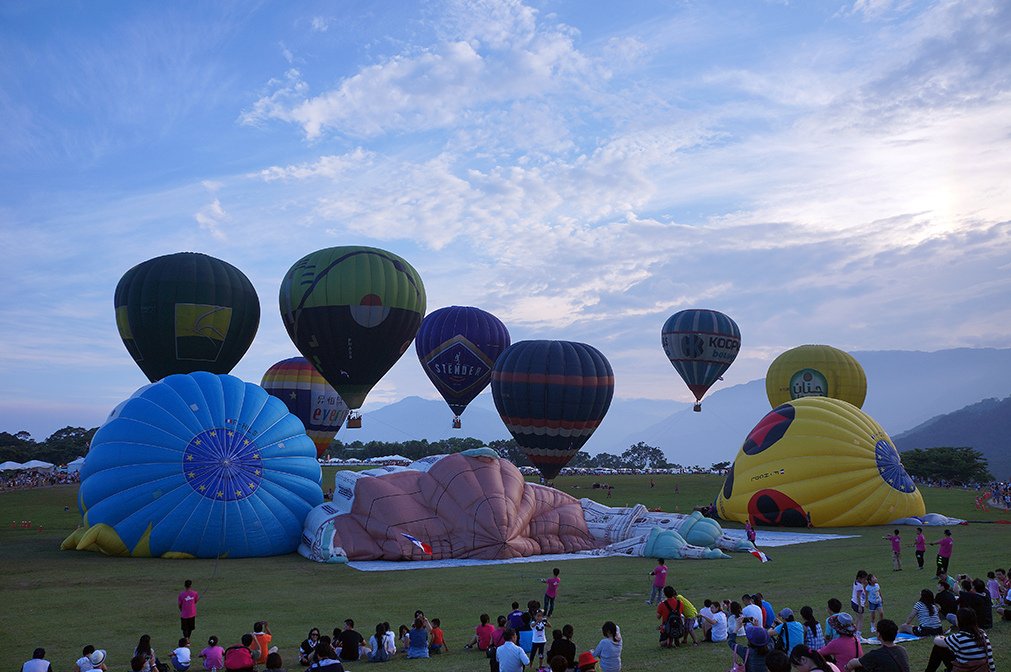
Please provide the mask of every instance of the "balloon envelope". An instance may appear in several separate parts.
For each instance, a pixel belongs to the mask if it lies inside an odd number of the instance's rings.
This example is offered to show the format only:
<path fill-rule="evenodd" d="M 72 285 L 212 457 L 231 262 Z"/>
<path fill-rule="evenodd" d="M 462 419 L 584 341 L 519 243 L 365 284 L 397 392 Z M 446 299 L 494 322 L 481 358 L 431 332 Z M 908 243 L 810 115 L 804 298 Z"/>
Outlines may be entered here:
<path fill-rule="evenodd" d="M 255 290 L 246 276 L 231 264 L 203 254 L 185 252 L 158 257 L 144 262 L 128 270 L 119 281 L 114 296 L 117 326 L 126 348 L 149 380 L 153 382 L 172 374 L 205 371 L 222 374 L 231 371 L 248 349 L 258 328 L 260 308 Z"/>
<path fill-rule="evenodd" d="M 294 357 L 279 362 L 270 367 L 264 375 L 260 385 L 269 393 L 284 402 L 288 410 L 302 422 L 309 437 L 316 447 L 317 457 L 322 457 L 349 414 L 349 409 L 339 395 L 304 357 Z"/>
<path fill-rule="evenodd" d="M 525 454 L 547 479 L 553 479 L 588 440 L 605 416 L 613 396 L 614 382 L 613 372 L 607 359 L 593 346 L 575 342 L 538 340 L 517 342 L 506 349 L 495 364 L 492 375 L 492 391 L 496 407 L 507 427 Z"/>
<path fill-rule="evenodd" d="M 697 400 L 701 400 L 710 387 L 722 376 L 734 361 L 740 349 L 740 331 L 737 324 L 728 316 L 717 311 L 700 309 L 679 311 L 667 319 L 661 331 L 662 346 L 675 369 L 685 382 Z"/>
<path fill-rule="evenodd" d="M 510 336 L 504 324 L 492 314 L 474 307 L 451 306 L 437 310 L 425 317 L 415 340 L 416 350 L 424 371 L 457 416 L 463 413 L 467 405 L 490 383 L 492 367 L 499 356 L 510 344 Z"/>
<path fill-rule="evenodd" d="M 867 385 L 865 372 L 857 360 L 848 353 L 828 345 L 804 345 L 789 350 L 779 355 L 770 366 L 766 378 L 767 395 L 773 408 L 792 400 L 812 396 L 830 397 L 842 400 L 861 408 L 866 396 Z"/>
<path fill-rule="evenodd" d="M 346 246 L 323 249 L 305 256 L 289 269 L 280 287 L 280 311 L 288 334 L 302 355 L 308 359 L 353 410 L 360 408 L 370 390 L 405 352 L 415 337 L 425 312 L 426 298 L 423 284 L 416 270 L 399 256 L 377 248 Z"/>
<path fill-rule="evenodd" d="M 247 557 L 286 554 L 297 549 L 305 515 L 322 501 L 321 474 L 314 447 L 298 419 L 287 411 L 283 403 L 255 385 L 230 376 L 199 372 L 187 375 L 175 375 L 145 387 L 115 409 L 95 435 L 81 472 L 79 502 L 85 525 L 74 540 L 78 550 L 100 550 L 108 554 L 159 557 Z"/>
<path fill-rule="evenodd" d="M 899 455 L 887 433 L 867 414 L 847 402 L 826 397 L 806 397 L 783 404 L 766 415 L 750 433 L 740 450 L 716 502 L 720 517 L 744 523 L 748 519 L 757 524 L 806 527 L 809 521 L 815 527 L 883 525 L 899 518 L 924 515 L 925 511 L 922 497 L 903 467 Z"/>

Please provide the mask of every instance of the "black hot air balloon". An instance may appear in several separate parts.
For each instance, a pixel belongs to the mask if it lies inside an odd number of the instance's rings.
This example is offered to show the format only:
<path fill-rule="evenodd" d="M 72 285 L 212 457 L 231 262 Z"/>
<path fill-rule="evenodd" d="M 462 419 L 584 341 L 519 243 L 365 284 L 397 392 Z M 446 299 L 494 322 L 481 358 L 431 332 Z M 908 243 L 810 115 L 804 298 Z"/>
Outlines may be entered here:
<path fill-rule="evenodd" d="M 258 297 L 250 281 L 240 270 L 228 263 L 205 254 L 184 252 L 150 259 L 128 270 L 119 281 L 114 296 L 117 327 L 126 347 L 148 379 L 153 382 L 172 374 L 185 374 L 202 371 L 218 374 L 228 374 L 247 351 L 258 328 L 260 313 Z"/>

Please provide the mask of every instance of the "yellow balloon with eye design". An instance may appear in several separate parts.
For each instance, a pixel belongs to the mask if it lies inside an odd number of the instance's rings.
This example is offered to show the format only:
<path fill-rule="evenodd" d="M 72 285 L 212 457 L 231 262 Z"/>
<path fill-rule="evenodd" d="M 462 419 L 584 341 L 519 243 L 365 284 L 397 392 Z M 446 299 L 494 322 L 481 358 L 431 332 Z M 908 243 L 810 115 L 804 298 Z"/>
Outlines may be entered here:
<path fill-rule="evenodd" d="M 789 350 L 779 355 L 770 366 L 766 378 L 766 390 L 770 403 L 773 408 L 794 399 L 814 396 L 841 399 L 859 408 L 863 405 L 867 390 L 866 374 L 858 361 L 848 353 L 828 345 L 804 345 Z"/>
<path fill-rule="evenodd" d="M 717 512 L 722 519 L 771 526 L 812 527 L 834 527 L 883 525 L 897 519 L 925 515 L 922 497 L 903 467 L 898 453 L 887 433 L 867 414 L 847 402 L 826 397 L 806 397 L 783 404 L 770 412 L 752 430 L 740 450 L 716 502 Z"/>

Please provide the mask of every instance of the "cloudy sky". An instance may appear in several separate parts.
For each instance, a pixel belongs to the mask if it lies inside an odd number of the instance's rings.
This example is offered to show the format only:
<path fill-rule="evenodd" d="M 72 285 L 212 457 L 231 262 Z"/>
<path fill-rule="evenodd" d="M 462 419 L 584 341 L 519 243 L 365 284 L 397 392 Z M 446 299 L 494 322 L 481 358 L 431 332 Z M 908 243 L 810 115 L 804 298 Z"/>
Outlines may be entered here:
<path fill-rule="evenodd" d="M 700 306 L 725 311 L 740 324 L 744 349 L 721 386 L 757 379 L 780 350 L 811 341 L 853 350 L 1011 345 L 1011 4 L 999 0 L 808 2 L 584 2 L 336 2 L 94 3 L 32 0 L 0 3 L 0 431 L 29 430 L 39 438 L 66 424 L 92 426 L 145 381 L 114 328 L 113 290 L 125 270 L 153 256 L 190 249 L 234 263 L 250 277 L 260 296 L 263 317 L 254 345 L 233 373 L 256 382 L 271 363 L 295 354 L 277 312 L 277 293 L 282 274 L 305 253 L 333 245 L 364 244 L 394 250 L 420 270 L 430 306 L 477 305 L 503 318 L 515 339 L 550 338 L 591 342 L 611 360 L 620 398 L 689 399 L 660 348 L 659 327 L 676 310 Z M 413 395 L 436 396 L 412 352 L 372 391 L 370 406 Z"/>

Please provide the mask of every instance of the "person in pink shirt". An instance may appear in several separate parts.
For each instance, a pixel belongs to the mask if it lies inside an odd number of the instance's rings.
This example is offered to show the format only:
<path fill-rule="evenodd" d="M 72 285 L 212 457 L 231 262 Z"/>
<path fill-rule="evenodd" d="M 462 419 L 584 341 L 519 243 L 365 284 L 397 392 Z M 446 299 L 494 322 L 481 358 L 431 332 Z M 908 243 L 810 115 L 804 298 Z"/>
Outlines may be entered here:
<path fill-rule="evenodd" d="M 950 559 L 952 552 L 953 542 L 950 529 L 945 529 L 943 537 L 939 540 L 934 542 L 930 542 L 930 545 L 938 545 L 937 564 L 937 573 L 939 576 L 942 572 L 947 573 Z"/>
<path fill-rule="evenodd" d="M 921 570 L 924 568 L 924 559 L 926 548 L 926 541 L 921 527 L 917 527 L 917 534 L 914 543 L 915 554 L 918 565 L 918 569 Z"/>
<path fill-rule="evenodd" d="M 552 615 L 555 604 L 555 600 L 560 582 L 559 576 L 560 572 L 559 568 L 554 568 L 552 577 L 540 581 L 546 584 L 543 609 L 544 608 L 546 619 Z"/>
<path fill-rule="evenodd" d="M 886 535 L 882 538 L 891 541 L 891 546 L 893 558 L 893 571 L 902 571 L 901 562 L 901 543 L 900 530 L 894 529 L 892 535 Z"/>
<path fill-rule="evenodd" d="M 848 613 L 840 612 L 829 617 L 828 621 L 837 635 L 829 643 L 817 650 L 822 656 L 831 655 L 835 657 L 835 664 L 840 669 L 844 669 L 847 663 L 853 658 L 860 658 L 863 654 L 861 642 L 855 635 L 856 630 L 852 619 Z"/>
<path fill-rule="evenodd" d="M 180 615 L 182 633 L 184 637 L 189 638 L 195 628 L 196 609 L 196 605 L 199 600 L 199 596 L 197 592 L 192 589 L 192 581 L 187 579 L 184 583 L 184 590 L 178 596 L 178 604 Z"/>
<path fill-rule="evenodd" d="M 665 560 L 660 558 L 657 565 L 649 575 L 653 577 L 651 593 L 647 604 L 652 605 L 661 601 L 663 594 L 663 589 L 666 585 L 666 578 L 668 569 L 665 564 Z"/>

